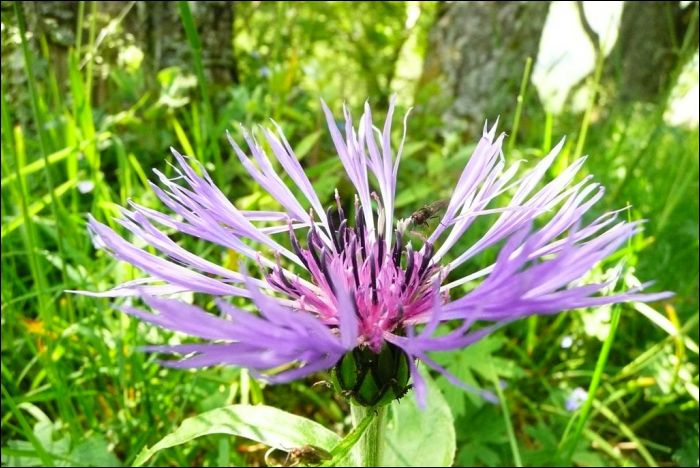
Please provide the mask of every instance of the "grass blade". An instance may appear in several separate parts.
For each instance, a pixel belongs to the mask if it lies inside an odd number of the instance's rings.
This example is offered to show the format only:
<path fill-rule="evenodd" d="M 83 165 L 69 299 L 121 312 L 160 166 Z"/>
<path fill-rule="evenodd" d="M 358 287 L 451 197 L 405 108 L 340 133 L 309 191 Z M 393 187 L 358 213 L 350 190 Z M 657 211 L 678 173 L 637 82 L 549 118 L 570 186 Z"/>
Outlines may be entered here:
<path fill-rule="evenodd" d="M 497 394 L 499 398 L 508 437 L 513 457 L 514 465 L 516 467 L 522 467 L 523 465 L 519 449 L 517 440 L 511 419 L 509 409 L 495 367 L 492 362 L 491 369 L 492 367 L 492 378 Z"/>
<path fill-rule="evenodd" d="M 515 111 L 514 121 L 508 147 L 509 152 L 513 150 L 517 138 L 517 134 L 524 101 L 525 99 L 525 95 L 529 81 L 533 61 L 531 57 L 527 57 L 519 92 L 517 99 L 517 103 Z"/>
<path fill-rule="evenodd" d="M 220 151 L 216 138 L 211 136 L 211 133 L 215 131 L 213 113 L 207 81 L 202 62 L 202 46 L 189 5 L 188 1 L 178 1 L 181 16 L 183 24 L 193 57 L 193 65 L 194 65 L 202 98 L 202 104 L 204 109 L 206 130 L 204 133 L 208 145 L 214 156 L 214 162 L 218 169 L 214 175 L 217 179 L 218 184 L 222 182 L 223 169 Z"/>
<path fill-rule="evenodd" d="M 607 337 L 603 345 L 595 367 L 592 379 L 588 389 L 588 396 L 581 409 L 573 435 L 570 439 L 561 441 L 560 447 L 567 446 L 568 450 L 565 457 L 566 466 L 569 466 L 579 440 L 586 426 L 587 420 L 594 402 L 596 392 L 600 384 L 601 380 L 617 330 L 619 324 L 621 313 L 620 307 L 615 307 L 612 314 L 609 332 Z"/>

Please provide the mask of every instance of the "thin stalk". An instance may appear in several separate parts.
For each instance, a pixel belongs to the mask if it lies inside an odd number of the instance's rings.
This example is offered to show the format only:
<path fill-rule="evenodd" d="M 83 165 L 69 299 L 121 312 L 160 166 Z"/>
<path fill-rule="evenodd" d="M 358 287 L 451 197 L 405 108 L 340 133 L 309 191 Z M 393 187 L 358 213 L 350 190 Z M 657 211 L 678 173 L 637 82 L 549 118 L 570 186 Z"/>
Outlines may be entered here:
<path fill-rule="evenodd" d="M 524 72 L 522 77 L 520 89 L 518 94 L 514 120 L 510 139 L 508 145 L 508 149 L 510 152 L 514 148 L 516 140 L 524 101 L 533 61 L 531 57 L 527 57 Z"/>
<path fill-rule="evenodd" d="M 14 151 L 13 126 L 11 125 L 10 108 L 5 96 L 6 96 L 4 87 L 5 83 L 3 80 L 0 84 L 0 113 L 1 119 L 0 126 L 3 137 L 0 144 L 2 145 L 2 162 L 5 163 L 7 157 L 14 159 Z M 8 174 L 8 177 L 2 178 L 2 185 L 4 186 L 7 180 L 11 180 L 11 172 L 7 171 L 3 171 L 3 173 Z"/>
<path fill-rule="evenodd" d="M 546 112 L 545 128 L 545 132 L 543 142 L 543 153 L 546 154 L 550 152 L 552 148 L 553 121 L 553 113 L 549 111 Z"/>
<path fill-rule="evenodd" d="M 188 1 L 178 1 L 182 21 L 193 57 L 193 63 L 197 77 L 202 98 L 205 117 L 205 124 L 207 128 L 205 134 L 206 142 L 209 146 L 214 156 L 214 162 L 217 168 L 215 175 L 217 182 L 222 183 L 223 168 L 220 151 L 216 137 L 212 137 L 212 134 L 215 130 L 214 123 L 213 110 L 211 106 L 209 91 L 202 62 L 202 46 L 191 11 L 189 6 Z"/>
<path fill-rule="evenodd" d="M 527 327 L 526 348 L 527 354 L 531 356 L 534 351 L 538 337 L 537 333 L 538 325 L 538 315 L 534 315 L 527 318 Z"/>
<path fill-rule="evenodd" d="M 636 448 L 642 458 L 644 459 L 648 466 L 655 467 L 659 466 L 658 464 L 644 444 L 644 442 L 638 438 L 630 428 L 620 420 L 618 416 L 609 408 L 604 406 L 597 400 L 593 399 L 593 405 L 612 423 L 618 428 L 623 435 L 636 445 Z"/>
<path fill-rule="evenodd" d="M 47 73 L 48 89 L 49 87 L 54 110 L 55 109 L 62 109 L 63 106 L 59 89 L 58 80 L 56 74 L 52 68 L 48 67 Z M 47 64 L 51 64 L 51 58 L 47 39 L 45 35 L 41 34 L 38 38 L 40 43 L 41 53 L 43 58 Z M 52 133 L 53 141 L 57 141 L 56 132 L 56 126 L 52 125 L 49 131 Z M 43 110 L 48 113 L 49 112 L 45 105 Z"/>
<path fill-rule="evenodd" d="M 522 467 L 523 465 L 514 429 L 512 423 L 508 406 L 500 383 L 495 368 L 492 363 L 491 367 L 492 371 L 492 378 L 500 403 L 503 412 L 503 416 L 512 453 L 515 467 Z"/>
<path fill-rule="evenodd" d="M 37 303 L 39 315 L 44 321 L 50 318 L 50 311 L 47 302 L 46 284 L 45 277 L 41 261 L 38 257 L 35 238 L 35 232 L 34 223 L 29 211 L 28 198 L 29 198 L 26 185 L 26 179 L 20 175 L 24 164 L 24 138 L 20 127 L 15 127 L 14 138 L 16 145 L 15 158 L 16 184 L 16 188 L 14 192 L 18 197 L 19 201 L 19 206 L 23 220 L 25 235 L 25 245 L 35 288 L 37 291 Z"/>
<path fill-rule="evenodd" d="M 363 406 L 351 404 L 351 410 L 353 427 L 358 427 L 366 417 L 374 414 L 374 419 L 370 424 L 366 431 L 353 450 L 356 465 L 362 467 L 378 467 L 383 466 L 382 462 L 385 444 L 386 418 L 386 411 L 385 407 L 368 408 Z"/>
<path fill-rule="evenodd" d="M 91 1 L 91 12 L 88 49 L 90 56 L 86 64 L 85 89 L 86 94 L 85 99 L 88 106 L 90 106 L 92 99 L 92 91 L 93 69 L 94 56 L 96 55 L 95 44 L 96 27 L 97 17 L 97 1 Z M 79 62 L 79 55 L 78 57 L 78 64 Z"/>
<path fill-rule="evenodd" d="M 77 60 L 79 63 L 82 49 L 84 21 L 85 13 L 85 5 L 86 1 L 83 0 L 78 2 L 78 13 L 76 25 L 76 37 L 74 53 Z M 77 158 L 69 158 L 67 165 L 67 170 L 69 178 L 75 177 L 77 174 Z M 71 204 L 72 212 L 79 212 L 78 208 L 79 198 L 77 193 L 73 192 L 71 196 Z M 73 117 L 77 118 L 75 111 Z M 69 63 L 69 67 L 73 65 Z M 75 104 L 75 96 L 74 98 L 74 106 Z M 68 129 L 67 133 L 71 131 Z"/>
<path fill-rule="evenodd" d="M 78 13 L 76 30 L 76 34 L 75 53 L 79 57 L 81 53 L 82 40 L 83 26 L 85 6 L 85 1 L 80 1 L 78 7 Z"/>
<path fill-rule="evenodd" d="M 566 466 L 570 466 L 571 461 L 579 440 L 586 426 L 587 420 L 594 402 L 596 392 L 600 384 L 602 377 L 616 333 L 619 324 L 621 313 L 620 307 L 616 307 L 612 314 L 609 332 L 601 350 L 588 391 L 588 397 L 581 409 L 573 436 L 568 440 L 562 441 L 568 445 L 568 451 L 565 457 Z"/>
<path fill-rule="evenodd" d="M 60 202 L 55 193 L 48 158 L 48 145 L 44 122 L 40 108 L 40 98 L 36 83 L 30 50 L 26 38 L 27 32 L 25 18 L 20 1 L 14 1 L 13 5 L 16 16 L 20 34 L 25 68 L 35 122 L 39 136 L 40 149 L 45 166 L 44 170 L 45 178 L 51 201 L 52 214 L 57 224 L 57 247 L 59 257 L 63 259 L 67 258 L 64 252 L 63 241 L 62 217 L 60 210 Z M 70 414 L 76 414 L 70 399 L 63 379 L 59 370 L 53 363 L 52 359 L 54 347 L 53 339 L 48 334 L 46 339 L 47 351 L 45 355 L 48 362 L 48 369 L 54 383 L 57 387 L 59 395 L 58 399 L 59 407 L 64 418 L 71 421 Z M 41 284 L 36 285 L 42 293 L 38 296 L 42 298 L 40 308 L 42 319 L 47 330 L 53 331 L 53 312 L 46 302 L 45 289 Z M 65 260 L 61 264 L 62 282 L 68 285 L 68 278 Z M 74 316 L 73 301 L 69 296 L 66 300 L 70 316 Z M 70 423 L 72 435 L 78 439 L 78 430 Z M 17 177 L 21 180 L 21 166 L 17 170 Z M 32 236 L 32 242 L 36 250 L 36 239 Z M 22 202 L 26 205 L 26 200 L 24 196 Z M 23 211 L 28 215 L 27 211 Z"/>
<path fill-rule="evenodd" d="M 599 53 L 593 79 L 590 88 L 590 93 L 586 109 L 584 115 L 580 132 L 577 142 L 574 154 L 574 159 L 578 159 L 582 155 L 585 144 L 587 133 L 591 120 L 604 67 L 605 55 L 604 53 Z"/>
<path fill-rule="evenodd" d="M 39 98 L 34 75 L 29 48 L 26 39 L 26 30 L 24 14 L 20 2 L 16 1 L 13 3 L 18 23 L 25 63 L 25 70 L 27 74 L 32 106 L 39 137 L 42 155 L 46 158 L 47 144 L 43 121 L 39 107 Z M 36 285 L 40 293 L 38 297 L 39 303 L 39 310 L 47 328 L 51 329 L 52 317 L 44 295 L 45 286 L 40 262 L 36 257 L 36 245 L 32 221 L 29 217 L 27 198 L 27 187 L 21 184 L 20 189 L 22 213 L 25 221 L 30 259 L 34 264 L 34 269 L 37 275 L 34 280 L 39 282 Z M 18 181 L 24 185 L 25 179 L 20 176 L 25 161 L 19 161 L 19 154 L 15 162 L 16 176 Z M 46 160 L 45 171 L 49 193 L 53 194 L 53 184 L 48 169 L 48 163 Z M 56 211 L 56 204 L 52 203 L 55 220 L 59 220 Z M 58 239 L 60 245 L 60 232 Z M 24 153 L 23 150 L 17 153 Z"/>
<path fill-rule="evenodd" d="M 84 82 L 83 84 L 79 65 L 81 60 L 79 54 L 72 54 L 70 58 L 70 64 L 74 105 L 74 116 L 84 138 L 90 140 L 94 139 L 95 131 L 92 107 L 93 81 L 93 71 L 95 58 L 97 54 L 96 36 L 97 24 L 97 1 L 92 1 L 91 4 L 89 32 L 85 65 Z M 104 181 L 101 171 L 100 156 L 96 142 L 85 149 L 86 159 L 91 167 L 93 181 L 95 185 L 95 193 L 102 195 L 107 202 L 111 202 L 109 190 Z M 100 197 L 96 196 L 93 201 L 97 205 L 101 203 Z"/>
<path fill-rule="evenodd" d="M 53 182 L 50 171 L 50 165 L 48 159 L 48 144 L 44 122 L 40 108 L 40 98 L 36 83 L 30 50 L 26 38 L 26 23 L 22 7 L 19 1 L 14 1 L 13 4 L 19 28 L 24 59 L 25 70 L 27 78 L 35 121 L 39 135 L 41 155 L 44 161 L 44 170 L 45 178 L 48 190 L 51 195 L 51 203 L 52 213 L 57 225 L 57 242 L 58 252 L 61 258 L 67 258 L 64 254 L 63 240 L 61 225 L 60 201 L 55 197 Z M 68 277 L 64 261 L 62 262 L 61 271 L 64 284 L 68 284 L 67 281 Z M 71 298 L 67 298 L 67 304 L 70 312 L 73 313 L 73 306 Z M 52 326 L 52 317 L 48 316 L 45 324 L 50 330 Z"/>

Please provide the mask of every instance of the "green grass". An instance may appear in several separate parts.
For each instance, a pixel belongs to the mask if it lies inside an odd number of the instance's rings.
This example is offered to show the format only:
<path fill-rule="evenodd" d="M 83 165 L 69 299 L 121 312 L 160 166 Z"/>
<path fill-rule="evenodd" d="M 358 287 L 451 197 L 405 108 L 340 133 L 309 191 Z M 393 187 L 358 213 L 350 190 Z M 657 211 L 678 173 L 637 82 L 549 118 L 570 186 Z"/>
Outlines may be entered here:
<path fill-rule="evenodd" d="M 276 202 L 248 179 L 218 129 L 228 129 L 237 136 L 239 120 L 249 127 L 275 116 L 299 150 L 315 188 L 330 202 L 333 188 L 348 191 L 323 123 L 318 98 L 323 96 L 335 110 L 346 98 L 357 115 L 372 71 L 342 72 L 358 51 L 341 47 L 333 63 L 322 63 L 319 76 L 335 76 L 327 85 L 297 71 L 316 62 L 313 55 L 329 45 L 315 41 L 315 34 L 330 36 L 345 20 L 329 16 L 327 30 L 303 33 L 309 49 L 294 57 L 285 41 L 271 41 L 263 32 L 243 34 L 249 51 L 274 47 L 271 77 L 262 76 L 254 56 L 241 57 L 241 83 L 223 90 L 206 81 L 199 37 L 187 2 L 180 2 L 181 19 L 192 57 L 192 67 L 146 75 L 145 66 L 132 73 L 110 56 L 109 38 L 98 44 L 96 38 L 104 26 L 94 3 L 80 3 L 76 45 L 61 64 L 45 61 L 50 55 L 37 35 L 14 46 L 26 80 L 19 87 L 3 75 L 2 96 L 2 465 L 131 465 L 140 452 L 176 428 L 184 418 L 232 403 L 265 403 L 309 417 L 332 429 L 348 431 L 348 406 L 324 386 L 310 386 L 326 375 L 282 387 L 264 386 L 239 369 L 219 368 L 192 372 L 163 369 L 137 347 L 172 340 L 173 334 L 146 326 L 113 310 L 108 301 L 64 294 L 65 289 L 105 290 L 141 274 L 94 249 L 85 227 L 87 212 L 116 227 L 117 206 L 131 198 L 149 207 L 163 209 L 147 185 L 153 167 L 168 173 L 169 145 L 193 154 L 208 165 L 231 200 L 243 208 L 271 209 Z M 633 286 L 636 278 L 657 279 L 657 287 L 678 293 L 670 302 L 641 310 L 629 304 L 612 309 L 576 311 L 513 325 L 465 352 L 442 355 L 441 363 L 484 386 L 494 378 L 508 382 L 499 393 L 502 406 L 485 405 L 438 379 L 455 418 L 458 438 L 457 465 L 477 463 L 490 466 L 574 464 L 579 465 L 686 465 L 698 449 L 698 129 L 668 126 L 658 107 L 626 106 L 598 113 L 598 102 L 592 97 L 584 115 L 553 115 L 523 104 L 528 89 L 524 78 L 506 159 L 527 159 L 529 168 L 565 134 L 569 142 L 548 177 L 554 177 L 579 154 L 591 155 L 584 169 L 608 187 L 598 212 L 630 205 L 629 217 L 648 220 L 645 233 L 634 238 L 620 253 L 589 274 L 599 280 L 623 261 L 626 269 L 619 290 Z M 447 196 L 476 140 L 458 132 L 437 136 L 421 125 L 426 116 L 416 115 L 409 122 L 408 142 L 399 178 L 398 215 L 405 216 L 427 201 Z M 151 462 L 156 465 L 237 465 L 262 463 L 266 447 L 222 437 L 208 437 L 158 453 Z M 275 26 L 294 28 L 313 17 L 306 6 L 295 20 L 278 14 L 289 5 L 243 14 L 254 32 Z M 226 265 L 237 265 L 235 256 L 184 236 L 176 239 L 190 250 Z M 576 387 L 587 388 L 590 396 L 581 409 L 573 414 L 564 409 L 565 398 Z M 484 231 L 478 222 L 456 248 L 463 249 Z M 20 2 L 8 22 L 24 30 Z M 486 264 L 492 251 L 464 267 L 470 271 Z M 91 181 L 93 190 L 81 194 L 78 183 Z M 561 348 L 562 338 L 572 337 L 573 347 Z M 96 100 L 98 84 L 109 90 Z M 345 5 L 344 16 L 361 15 Z M 399 40 L 391 34 L 376 41 Z M 529 75 L 530 64 L 517 64 Z M 401 101 L 400 116 L 410 103 Z M 193 86 L 187 75 L 199 78 Z"/>

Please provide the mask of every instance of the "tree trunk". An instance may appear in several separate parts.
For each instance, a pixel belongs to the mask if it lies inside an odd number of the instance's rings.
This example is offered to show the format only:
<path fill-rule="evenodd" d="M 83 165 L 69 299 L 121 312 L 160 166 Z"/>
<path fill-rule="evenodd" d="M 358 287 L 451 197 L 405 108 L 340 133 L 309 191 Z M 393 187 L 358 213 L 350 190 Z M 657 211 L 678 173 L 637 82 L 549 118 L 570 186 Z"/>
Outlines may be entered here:
<path fill-rule="evenodd" d="M 133 35 L 144 50 L 146 58 L 144 62 L 155 72 L 166 67 L 177 66 L 194 73 L 191 52 L 182 23 L 177 2 L 167 1 L 137 2 L 137 13 L 125 22 L 124 28 Z M 233 54 L 233 35 L 234 1 L 206 1 L 204 2 L 189 2 L 202 45 L 202 60 L 207 77 L 212 83 L 224 86 L 239 80 Z M 106 2 L 110 3 L 127 3 L 125 2 Z"/>
<path fill-rule="evenodd" d="M 444 3 L 440 5 L 437 20 L 430 35 L 421 84 L 425 86 L 437 81 L 448 98 L 448 104 L 443 106 L 445 121 L 449 124 L 459 120 L 466 121 L 470 132 L 478 132 L 485 119 L 493 120 L 498 115 L 511 115 L 516 104 L 519 87 L 527 56 L 536 59 L 542 30 L 549 10 L 549 2 L 519 1 L 472 1 Z"/>
<path fill-rule="evenodd" d="M 78 13 L 78 1 L 23 1 L 22 6 L 27 19 L 28 29 L 32 32 L 34 37 L 42 36 L 46 39 L 47 53 L 51 62 L 50 67 L 60 83 L 68 80 L 68 50 L 75 45 L 76 37 L 76 28 Z M 39 61 L 41 56 L 38 41 L 29 43 L 35 46 L 35 60 Z"/>
<path fill-rule="evenodd" d="M 621 101 L 654 102 L 664 104 L 668 95 L 675 82 L 676 74 L 698 49 L 698 34 L 697 21 L 692 25 L 692 20 L 696 2 L 691 2 L 685 8 L 681 8 L 681 2 L 657 1 L 639 2 L 627 1 L 624 5 L 618 39 L 612 52 L 606 63 L 606 80 L 615 88 L 614 93 Z M 687 48 L 683 49 L 684 40 L 691 24 L 693 27 Z"/>
<path fill-rule="evenodd" d="M 165 67 L 178 66 L 194 73 L 191 52 L 184 30 L 177 2 L 165 1 L 136 2 L 119 25 L 121 29 L 109 34 L 117 36 L 126 32 L 132 35 L 138 47 L 145 51 L 144 65 L 155 73 Z M 238 77 L 233 52 L 233 35 L 234 1 L 208 1 L 204 2 L 189 2 L 202 43 L 202 61 L 208 78 L 213 84 L 225 86 L 237 81 Z M 46 37 L 54 70 L 59 70 L 59 80 L 66 78 L 66 54 L 69 48 L 75 46 L 78 11 L 78 1 L 39 2 L 23 2 L 31 31 L 42 34 Z M 128 5 L 128 0 L 98 3 L 98 35 L 109 21 L 117 18 Z M 83 39 L 83 52 L 87 44 L 91 6 L 87 4 L 85 8 Z"/>

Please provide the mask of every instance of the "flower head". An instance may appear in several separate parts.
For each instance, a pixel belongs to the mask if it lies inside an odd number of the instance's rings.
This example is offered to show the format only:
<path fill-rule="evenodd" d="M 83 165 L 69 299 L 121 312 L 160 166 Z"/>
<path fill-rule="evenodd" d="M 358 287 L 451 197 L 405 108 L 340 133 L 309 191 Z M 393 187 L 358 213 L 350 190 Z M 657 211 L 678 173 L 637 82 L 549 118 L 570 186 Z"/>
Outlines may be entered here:
<path fill-rule="evenodd" d="M 501 150 L 504 134 L 497 137 L 495 125 L 484 133 L 448 200 L 404 220 L 395 220 L 394 209 L 397 176 L 405 135 L 395 152 L 391 142 L 392 100 L 383 129 L 374 128 L 368 104 L 357 128 L 345 108 L 345 136 L 341 134 L 329 109 L 323 104 L 333 144 L 356 193 L 335 195 L 335 203 L 326 209 L 278 125 L 261 131 L 274 157 L 272 161 L 254 137 L 243 130 L 252 158 L 229 136 L 233 149 L 250 176 L 280 203 L 280 211 L 244 211 L 232 204 L 199 163 L 174 152 L 177 176 L 171 179 L 156 170 L 163 187 L 151 184 L 157 196 L 175 214 L 166 214 L 132 202 L 119 223 L 161 254 L 156 255 L 134 245 L 91 217 L 88 223 L 96 244 L 151 276 L 124 284 L 97 296 L 140 296 L 153 312 L 126 305 L 120 309 L 149 323 L 207 340 L 207 343 L 148 347 L 149 351 L 182 355 L 185 359 L 164 361 L 164 365 L 183 368 L 226 364 L 246 367 L 271 382 L 286 382 L 335 366 L 341 389 L 357 402 L 371 406 L 385 403 L 407 392 L 410 375 L 420 402 L 424 400 L 425 384 L 415 368 L 418 358 L 459 386 L 471 389 L 430 358 L 428 352 L 457 350 L 470 345 L 502 325 L 523 317 L 631 300 L 648 301 L 668 297 L 667 293 L 641 294 L 636 291 L 610 296 L 598 294 L 609 284 L 580 284 L 580 278 L 642 228 L 639 222 L 616 222 L 616 213 L 605 214 L 588 224 L 582 224 L 583 215 L 603 196 L 603 188 L 586 178 L 574 184 L 575 176 L 586 158 L 582 158 L 538 189 L 562 142 L 521 178 L 516 178 L 519 163 L 507 167 Z M 165 232 L 179 232 L 230 249 L 260 265 L 263 275 L 249 274 L 244 268 L 234 271 L 190 252 L 171 239 Z M 503 240 L 503 245 L 494 264 L 461 278 L 449 278 L 450 271 Z M 446 255 L 478 217 L 493 216 L 491 229 L 466 250 Z M 166 296 L 184 291 L 214 295 L 222 316 Z M 260 314 L 248 312 L 224 300 L 227 295 L 250 299 Z M 409 229 L 435 215 L 434 229 L 427 239 Z M 468 293 L 451 301 L 449 291 L 468 282 L 477 284 Z M 505 208 L 492 205 L 505 192 L 513 195 Z M 298 198 L 282 177 L 287 178 L 303 196 Z M 532 228 L 537 217 L 547 219 L 539 228 Z M 437 327 L 446 322 L 453 324 L 446 333 Z"/>

